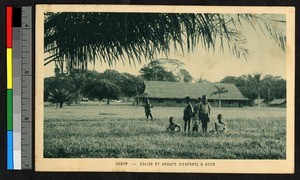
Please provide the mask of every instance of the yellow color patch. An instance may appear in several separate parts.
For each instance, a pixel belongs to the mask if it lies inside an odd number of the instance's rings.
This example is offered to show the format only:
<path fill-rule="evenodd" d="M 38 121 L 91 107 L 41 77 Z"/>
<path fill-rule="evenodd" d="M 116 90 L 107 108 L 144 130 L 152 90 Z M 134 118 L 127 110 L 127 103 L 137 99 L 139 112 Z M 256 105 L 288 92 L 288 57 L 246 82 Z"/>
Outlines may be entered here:
<path fill-rule="evenodd" d="M 12 52 L 12 48 L 7 48 L 7 89 L 12 89 L 12 82 L 13 76 L 12 72 L 13 72 Z"/>

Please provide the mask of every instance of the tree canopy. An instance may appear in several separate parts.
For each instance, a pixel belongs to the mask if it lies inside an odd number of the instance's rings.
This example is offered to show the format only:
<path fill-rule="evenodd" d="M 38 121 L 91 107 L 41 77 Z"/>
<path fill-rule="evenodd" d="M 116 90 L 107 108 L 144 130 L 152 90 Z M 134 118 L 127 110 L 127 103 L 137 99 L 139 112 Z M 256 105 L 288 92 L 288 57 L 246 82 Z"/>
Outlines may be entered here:
<path fill-rule="evenodd" d="M 106 98 L 109 99 L 118 99 L 120 94 L 120 91 L 118 86 L 110 81 L 105 79 L 96 79 L 98 80 L 90 81 L 86 82 L 86 84 L 83 89 L 83 94 L 90 99 L 97 99 L 100 101 L 101 101 Z M 109 101 L 108 102 L 109 104 Z"/>
<path fill-rule="evenodd" d="M 126 73 L 121 73 L 115 70 L 108 69 L 101 73 L 95 71 L 91 71 L 87 70 L 75 72 L 74 70 L 71 74 L 62 73 L 56 70 L 56 77 L 49 77 L 44 79 L 44 100 L 53 103 L 58 103 L 62 107 L 64 103 L 70 104 L 74 102 L 76 103 L 82 101 L 83 98 L 96 99 L 100 100 L 107 99 L 107 104 L 113 99 L 117 99 L 120 97 L 127 97 L 128 99 L 139 94 L 143 93 L 145 88 L 142 76 L 136 76 Z"/>
<path fill-rule="evenodd" d="M 64 103 L 72 103 L 73 100 L 77 100 L 76 98 L 78 97 L 76 93 L 75 92 L 76 86 L 71 79 L 62 74 L 57 74 L 57 76 L 53 77 L 49 77 L 44 79 L 44 101 L 48 101 L 52 103 L 59 104 L 59 107 L 62 108 Z"/>
<path fill-rule="evenodd" d="M 178 74 L 177 77 L 178 81 L 183 82 L 192 82 L 193 78 L 190 74 L 186 69 L 180 69 Z"/>
<path fill-rule="evenodd" d="M 153 60 L 140 69 L 141 76 L 146 80 L 149 81 L 170 81 L 176 82 L 174 81 L 183 82 L 190 82 L 194 79 L 193 78 L 187 70 L 183 67 L 184 63 L 176 59 L 160 59 L 156 60 Z"/>
<path fill-rule="evenodd" d="M 146 80 L 151 81 L 177 81 L 176 78 L 176 76 L 171 71 L 167 71 L 163 66 L 163 65 L 160 61 L 154 60 L 153 60 L 142 68 L 141 69 L 139 72 L 140 72 L 142 77 Z"/>
<path fill-rule="evenodd" d="M 261 74 L 249 74 L 247 75 L 243 75 L 238 77 L 232 76 L 228 76 L 221 80 L 220 82 L 225 83 L 235 84 L 239 89 L 242 93 L 242 94 L 248 98 L 253 100 L 258 98 L 258 93 L 260 93 L 261 98 L 270 101 L 274 99 L 282 99 L 286 98 L 286 80 L 280 77 L 275 76 L 271 75 L 267 75 L 263 77 Z"/>

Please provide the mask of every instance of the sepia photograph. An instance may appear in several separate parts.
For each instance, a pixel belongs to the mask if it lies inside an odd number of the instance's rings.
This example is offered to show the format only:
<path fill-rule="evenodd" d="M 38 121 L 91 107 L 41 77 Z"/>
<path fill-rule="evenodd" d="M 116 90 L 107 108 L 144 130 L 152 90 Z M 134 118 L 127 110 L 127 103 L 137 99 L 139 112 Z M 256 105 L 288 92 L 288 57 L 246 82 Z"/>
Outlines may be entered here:
<path fill-rule="evenodd" d="M 284 7 L 225 7 L 149 6 L 117 5 L 37 5 L 36 10 L 36 165 L 36 171 L 87 171 L 140 172 L 184 172 L 207 173 L 294 173 L 294 78 L 295 74 L 294 41 L 294 8 Z"/>

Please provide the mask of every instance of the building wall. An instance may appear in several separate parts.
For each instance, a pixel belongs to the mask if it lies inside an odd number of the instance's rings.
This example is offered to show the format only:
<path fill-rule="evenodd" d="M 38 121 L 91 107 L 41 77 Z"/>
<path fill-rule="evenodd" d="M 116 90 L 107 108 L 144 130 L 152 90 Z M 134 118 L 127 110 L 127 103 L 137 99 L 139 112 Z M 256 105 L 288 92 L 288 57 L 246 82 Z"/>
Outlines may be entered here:
<path fill-rule="evenodd" d="M 161 99 L 149 98 L 150 102 L 153 106 L 163 106 L 178 107 L 182 107 L 186 104 L 185 103 L 184 99 Z M 193 101 L 192 102 L 193 104 Z"/>
<path fill-rule="evenodd" d="M 281 104 L 270 104 L 270 107 L 280 107 L 285 108 L 286 106 L 286 102 L 285 102 Z"/>
<path fill-rule="evenodd" d="M 232 100 L 221 100 L 221 107 L 242 107 L 246 106 L 246 101 Z M 214 107 L 219 107 L 219 101 L 217 100 L 215 100 L 213 104 L 210 104 Z"/>
<path fill-rule="evenodd" d="M 185 103 L 184 99 L 163 99 L 149 98 L 150 102 L 153 106 L 163 106 L 178 107 L 182 107 L 186 104 Z M 246 106 L 246 101 L 230 100 L 225 100 L 221 101 L 221 106 L 224 107 L 242 107 Z M 208 101 L 212 107 L 218 107 L 219 105 L 219 101 L 217 100 L 208 100 Z M 196 100 L 192 99 L 192 104 L 195 104 L 196 102 Z M 143 102 L 143 101 L 144 100 L 140 101 Z"/>

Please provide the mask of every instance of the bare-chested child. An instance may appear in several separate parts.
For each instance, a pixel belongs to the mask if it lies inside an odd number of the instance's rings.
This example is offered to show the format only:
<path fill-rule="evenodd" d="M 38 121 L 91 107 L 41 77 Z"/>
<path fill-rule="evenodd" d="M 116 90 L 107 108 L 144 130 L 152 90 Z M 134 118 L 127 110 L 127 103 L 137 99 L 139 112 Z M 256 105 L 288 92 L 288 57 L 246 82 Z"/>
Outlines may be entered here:
<path fill-rule="evenodd" d="M 222 120 L 222 114 L 218 114 L 217 118 L 218 120 L 219 121 L 215 122 L 215 130 L 219 136 L 220 133 L 223 133 L 226 129 L 226 125 Z"/>
<path fill-rule="evenodd" d="M 201 98 L 200 96 L 197 100 L 197 102 L 194 106 L 194 112 L 192 120 L 192 131 L 193 133 L 197 133 L 198 132 L 200 120 L 199 115 L 199 111 L 201 103 Z"/>
<path fill-rule="evenodd" d="M 202 104 L 200 106 L 200 110 L 199 108 L 200 114 L 200 119 L 202 123 L 202 128 L 203 134 L 207 134 L 207 128 L 208 124 L 210 121 L 210 117 L 211 107 L 209 103 L 207 101 L 206 95 L 203 95 L 202 98 Z"/>
<path fill-rule="evenodd" d="M 190 123 L 191 119 L 193 116 L 194 112 L 193 107 L 191 103 L 191 99 L 188 95 L 185 99 L 186 104 L 183 112 L 184 127 L 184 131 L 187 133 L 191 132 L 190 131 Z"/>
<path fill-rule="evenodd" d="M 171 117 L 169 119 L 169 124 L 167 126 L 166 131 L 169 132 L 177 132 L 181 131 L 181 126 L 173 122 L 173 119 L 175 118 Z"/>

